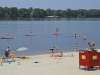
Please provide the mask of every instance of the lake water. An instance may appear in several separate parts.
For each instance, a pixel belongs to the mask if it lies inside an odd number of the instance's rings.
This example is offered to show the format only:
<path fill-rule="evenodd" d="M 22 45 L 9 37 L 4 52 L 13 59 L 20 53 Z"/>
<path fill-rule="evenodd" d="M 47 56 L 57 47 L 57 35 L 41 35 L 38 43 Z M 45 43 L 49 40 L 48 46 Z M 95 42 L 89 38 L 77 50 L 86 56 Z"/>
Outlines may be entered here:
<path fill-rule="evenodd" d="M 74 48 L 76 48 L 76 47 L 81 49 L 86 48 L 88 47 L 87 42 L 90 41 L 95 41 L 96 43 L 96 47 L 99 48 L 100 48 L 100 21 L 0 21 L 0 50 L 1 54 L 9 45 L 11 49 L 12 50 L 16 50 L 16 48 L 19 48 L 24 47 L 28 48 L 28 50 L 24 52 L 26 52 L 26 54 L 30 54 L 41 53 L 48 52 L 48 48 L 49 49 L 56 45 L 57 48 L 66 51 L 70 51 Z M 6 34 L 7 38 L 10 34 L 11 37 L 14 37 L 14 39 L 2 39 L 3 36 L 4 38 Z M 58 28 L 59 35 L 56 37 L 53 35 L 52 34 L 57 31 L 55 30 Z M 76 38 L 74 37 L 73 37 L 75 33 L 80 35 L 77 36 L 81 36 Z M 31 31 L 32 36 L 27 36 Z"/>

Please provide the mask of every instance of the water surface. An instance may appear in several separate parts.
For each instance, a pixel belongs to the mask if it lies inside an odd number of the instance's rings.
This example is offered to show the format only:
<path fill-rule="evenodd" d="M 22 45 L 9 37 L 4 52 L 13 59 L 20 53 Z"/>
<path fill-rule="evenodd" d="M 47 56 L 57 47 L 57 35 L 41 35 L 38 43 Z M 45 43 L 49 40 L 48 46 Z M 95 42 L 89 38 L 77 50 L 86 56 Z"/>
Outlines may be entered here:
<path fill-rule="evenodd" d="M 0 21 L 0 37 L 4 36 L 4 33 L 7 33 L 12 34 L 10 35 L 16 38 L 12 39 L 0 39 L 0 48 L 1 54 L 9 45 L 12 50 L 16 50 L 16 48 L 24 47 L 28 48 L 27 54 L 34 53 L 32 54 L 39 53 L 47 52 L 49 48 L 52 48 L 54 46 L 65 51 L 69 51 L 76 47 L 81 49 L 86 48 L 88 47 L 87 42 L 90 41 L 95 41 L 96 43 L 96 47 L 99 48 L 100 48 L 100 21 L 72 21 L 68 20 L 70 21 Z M 57 29 L 58 27 L 59 35 L 57 38 L 53 35 L 52 34 L 56 31 L 56 27 Z M 79 34 L 81 36 L 76 38 L 76 39 L 73 37 L 75 33 Z M 32 35 L 33 36 L 24 36 L 30 33 L 31 31 Z M 84 39 L 85 38 L 87 39 Z"/>

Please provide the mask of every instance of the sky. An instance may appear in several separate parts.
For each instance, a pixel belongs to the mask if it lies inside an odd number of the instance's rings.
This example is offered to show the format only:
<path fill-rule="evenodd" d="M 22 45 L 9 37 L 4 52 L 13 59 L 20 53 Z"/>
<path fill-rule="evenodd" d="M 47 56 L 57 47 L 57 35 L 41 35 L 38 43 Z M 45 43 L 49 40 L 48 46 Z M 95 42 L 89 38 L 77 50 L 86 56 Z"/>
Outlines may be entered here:
<path fill-rule="evenodd" d="M 100 0 L 0 0 L 0 6 L 5 7 L 11 7 L 26 8 L 32 7 L 35 8 L 41 8 L 45 9 L 49 8 L 54 9 L 69 9 L 67 8 L 76 9 L 100 9 Z"/>

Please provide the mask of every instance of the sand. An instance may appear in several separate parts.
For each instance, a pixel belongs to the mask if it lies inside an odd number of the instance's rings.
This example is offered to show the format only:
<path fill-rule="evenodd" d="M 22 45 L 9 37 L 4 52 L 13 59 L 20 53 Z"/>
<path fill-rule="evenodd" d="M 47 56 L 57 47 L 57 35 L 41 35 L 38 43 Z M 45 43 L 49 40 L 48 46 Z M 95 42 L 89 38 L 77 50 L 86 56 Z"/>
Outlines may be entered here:
<path fill-rule="evenodd" d="M 100 70 L 88 71 L 79 69 L 79 63 L 78 56 L 78 52 L 68 52 L 63 54 L 65 55 L 62 57 L 50 57 L 50 55 L 48 54 L 38 55 L 32 56 L 28 56 L 31 58 L 29 59 L 16 59 L 16 62 L 12 62 L 11 64 L 7 63 L 2 63 L 4 64 L 0 66 L 0 75 L 98 75 L 100 74 Z"/>

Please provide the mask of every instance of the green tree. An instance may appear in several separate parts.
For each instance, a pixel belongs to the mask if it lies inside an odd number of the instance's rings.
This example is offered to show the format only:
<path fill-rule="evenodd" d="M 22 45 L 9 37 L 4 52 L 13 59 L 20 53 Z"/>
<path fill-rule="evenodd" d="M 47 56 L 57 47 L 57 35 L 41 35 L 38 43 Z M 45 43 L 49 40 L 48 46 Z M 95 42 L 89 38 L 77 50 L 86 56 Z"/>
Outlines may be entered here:
<path fill-rule="evenodd" d="M 42 9 L 37 8 L 33 9 L 33 10 L 31 14 L 33 18 L 45 18 L 46 16 L 46 11 Z"/>
<path fill-rule="evenodd" d="M 15 7 L 13 7 L 8 10 L 10 10 L 9 13 L 11 19 L 17 19 L 18 15 L 18 9 Z"/>
<path fill-rule="evenodd" d="M 0 19 L 4 19 L 4 10 L 1 6 L 0 9 Z"/>

